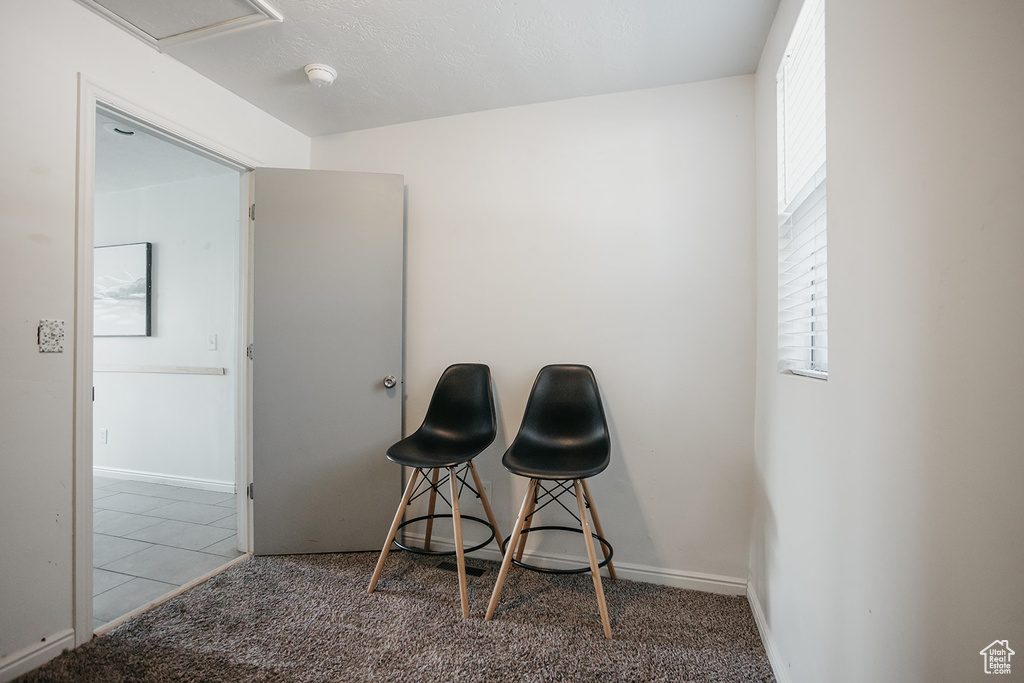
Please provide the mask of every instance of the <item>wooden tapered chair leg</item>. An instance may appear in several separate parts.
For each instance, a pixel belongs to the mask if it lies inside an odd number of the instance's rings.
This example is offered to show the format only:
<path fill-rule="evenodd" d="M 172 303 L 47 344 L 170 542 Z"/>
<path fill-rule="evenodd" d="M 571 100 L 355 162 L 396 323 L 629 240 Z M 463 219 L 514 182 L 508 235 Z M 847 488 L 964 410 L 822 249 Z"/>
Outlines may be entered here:
<path fill-rule="evenodd" d="M 527 540 L 529 530 L 532 524 L 532 517 L 536 509 L 537 495 L 537 489 L 535 489 L 534 495 L 529 498 L 529 505 L 526 511 L 523 528 L 519 539 L 518 546 L 516 551 L 515 560 L 521 563 Z M 537 488 L 539 489 L 539 480 Z"/>
<path fill-rule="evenodd" d="M 452 509 L 456 553 L 463 619 L 469 617 L 468 594 L 468 588 L 466 574 L 459 505 L 458 486 L 458 479 L 455 472 L 455 467 L 449 467 L 449 473 L 452 499 L 451 503 Z"/>
<path fill-rule="evenodd" d="M 437 491 L 436 489 L 439 476 L 439 472 L 440 468 L 433 468 L 431 483 L 431 490 L 429 498 L 428 511 L 425 535 L 424 550 L 429 551 L 431 543 L 432 531 Z"/>
<path fill-rule="evenodd" d="M 383 568 L 386 559 L 390 550 L 390 546 L 394 539 L 403 516 L 413 492 L 420 473 L 418 468 L 413 468 L 409 481 L 387 537 L 370 583 L 367 592 L 372 593 L 377 583 Z"/>
<path fill-rule="evenodd" d="M 582 488 L 579 480 L 574 480 L 575 489 L 583 530 L 584 539 L 586 543 L 588 557 L 589 561 L 605 637 L 610 640 L 612 636 L 609 617 L 602 585 L 601 578 L 595 551 L 593 545 L 593 539 Z"/>
<path fill-rule="evenodd" d="M 588 485 L 586 479 L 580 480 L 583 489 L 593 522 L 596 533 L 599 537 L 604 538 L 604 533 L 600 523 L 599 517 Z M 614 580 L 617 579 L 613 564 L 610 559 L 610 551 L 602 542 L 601 546 L 604 556 L 607 561 L 606 566 L 609 572 L 610 578 Z"/>
<path fill-rule="evenodd" d="M 502 544 L 503 538 L 500 533 L 495 516 L 489 502 L 485 489 L 481 480 L 472 461 L 469 461 L 468 466 L 480 497 L 486 516 L 494 531 L 495 539 L 500 550 Z"/>
<path fill-rule="evenodd" d="M 530 501 L 535 494 L 539 480 L 531 479 L 511 536 L 501 566 L 485 617 L 485 621 L 491 620 L 495 611 L 499 598 L 517 543 L 522 531 L 525 520 L 525 513 Z"/>

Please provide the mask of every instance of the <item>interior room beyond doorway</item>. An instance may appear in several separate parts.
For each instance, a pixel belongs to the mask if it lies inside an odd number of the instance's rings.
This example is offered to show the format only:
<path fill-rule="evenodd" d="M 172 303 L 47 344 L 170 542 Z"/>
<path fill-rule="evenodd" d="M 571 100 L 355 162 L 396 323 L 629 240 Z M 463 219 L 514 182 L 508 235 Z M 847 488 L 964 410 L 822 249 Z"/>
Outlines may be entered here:
<path fill-rule="evenodd" d="M 113 621 L 204 575 L 240 554 L 236 514 L 238 440 L 238 359 L 241 186 L 240 172 L 151 133 L 145 128 L 101 110 L 97 112 L 94 212 L 94 246 L 98 249 L 118 245 L 148 245 L 149 263 L 136 271 L 103 268 L 97 257 L 93 301 L 115 305 L 97 308 L 93 342 L 93 493 L 93 596 L 94 628 Z M 119 314 L 129 296 L 138 297 L 148 289 L 145 325 L 129 331 L 112 328 L 98 316 Z"/>

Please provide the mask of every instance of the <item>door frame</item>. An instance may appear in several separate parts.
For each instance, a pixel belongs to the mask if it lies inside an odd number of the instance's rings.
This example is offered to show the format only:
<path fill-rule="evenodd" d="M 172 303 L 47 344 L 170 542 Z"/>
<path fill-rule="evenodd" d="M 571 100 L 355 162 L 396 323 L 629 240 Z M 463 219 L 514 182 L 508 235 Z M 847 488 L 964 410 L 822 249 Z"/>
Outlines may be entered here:
<path fill-rule="evenodd" d="M 243 482 L 251 482 L 252 460 L 251 422 L 251 366 L 246 351 L 251 340 L 252 318 L 252 224 L 249 217 L 251 171 L 262 164 L 257 160 L 226 147 L 98 85 L 79 72 L 78 80 L 77 175 L 75 229 L 75 272 L 73 475 L 73 555 L 72 604 L 75 647 L 87 642 L 93 637 L 92 572 L 93 548 L 93 272 L 96 111 L 101 109 L 128 120 L 139 127 L 235 169 L 240 172 L 239 241 L 238 267 L 239 287 L 237 331 L 236 426 L 236 495 L 240 549 L 249 554 L 252 545 L 251 502 L 244 494 Z"/>

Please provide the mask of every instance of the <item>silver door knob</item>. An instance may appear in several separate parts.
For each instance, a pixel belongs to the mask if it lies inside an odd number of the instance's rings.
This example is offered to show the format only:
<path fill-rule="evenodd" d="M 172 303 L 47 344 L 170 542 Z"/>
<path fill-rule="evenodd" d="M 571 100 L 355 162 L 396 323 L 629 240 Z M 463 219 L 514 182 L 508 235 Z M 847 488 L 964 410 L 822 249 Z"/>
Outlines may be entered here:
<path fill-rule="evenodd" d="M 383 383 L 386 388 L 392 388 L 396 386 L 397 382 L 396 378 L 390 375 L 384 378 Z"/>

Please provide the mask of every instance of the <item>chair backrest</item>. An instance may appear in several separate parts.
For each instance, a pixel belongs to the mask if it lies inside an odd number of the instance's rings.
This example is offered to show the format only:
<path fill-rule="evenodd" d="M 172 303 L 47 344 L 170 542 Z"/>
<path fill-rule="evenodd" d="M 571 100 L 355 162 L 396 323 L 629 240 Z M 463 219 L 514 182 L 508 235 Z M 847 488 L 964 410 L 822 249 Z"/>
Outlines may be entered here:
<path fill-rule="evenodd" d="M 548 448 L 582 450 L 592 453 L 594 458 L 603 458 L 605 465 L 609 456 L 610 440 L 607 423 L 595 376 L 590 367 L 583 365 L 548 365 L 540 370 L 529 398 L 521 426 L 515 441 L 531 442 Z"/>
<path fill-rule="evenodd" d="M 439 379 L 426 412 L 421 430 L 444 434 L 467 440 L 486 439 L 488 445 L 496 435 L 496 419 L 489 367 L 484 364 L 463 363 L 449 366 Z"/>

